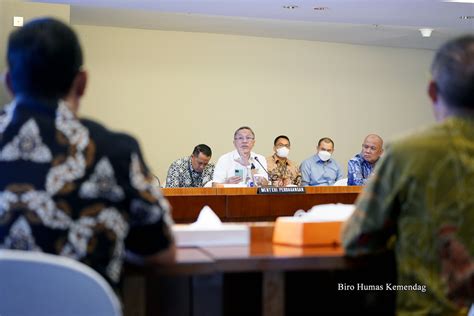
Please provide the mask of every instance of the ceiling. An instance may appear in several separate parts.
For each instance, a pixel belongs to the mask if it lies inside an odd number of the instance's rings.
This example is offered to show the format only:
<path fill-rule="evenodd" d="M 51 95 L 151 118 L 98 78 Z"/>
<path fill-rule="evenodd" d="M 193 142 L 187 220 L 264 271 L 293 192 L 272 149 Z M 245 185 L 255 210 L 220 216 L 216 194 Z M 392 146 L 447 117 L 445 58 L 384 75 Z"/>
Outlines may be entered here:
<path fill-rule="evenodd" d="M 461 15 L 474 17 L 474 3 L 458 3 L 435 0 L 273 0 L 97 0 L 52 0 L 48 1 L 32 0 L 36 2 L 71 4 L 71 23 L 77 24 L 134 28 L 214 33 L 331 42 L 406 48 L 435 49 L 447 39 L 457 35 L 468 33 L 474 34 L 474 18 L 460 19 Z M 434 28 L 431 38 L 422 38 L 418 28 Z M 293 9 L 286 9 L 285 6 L 298 6 Z"/>

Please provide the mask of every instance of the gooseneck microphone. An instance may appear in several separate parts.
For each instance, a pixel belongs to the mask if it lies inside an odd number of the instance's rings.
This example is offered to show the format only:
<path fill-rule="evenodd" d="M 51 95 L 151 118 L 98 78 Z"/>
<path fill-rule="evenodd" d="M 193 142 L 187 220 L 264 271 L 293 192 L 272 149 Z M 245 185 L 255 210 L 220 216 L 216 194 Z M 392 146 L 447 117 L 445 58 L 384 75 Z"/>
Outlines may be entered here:
<path fill-rule="evenodd" d="M 270 181 L 271 176 L 270 174 L 259 160 L 257 156 L 256 155 L 253 159 L 258 162 L 258 163 L 263 169 L 267 174 L 267 175 Z"/>

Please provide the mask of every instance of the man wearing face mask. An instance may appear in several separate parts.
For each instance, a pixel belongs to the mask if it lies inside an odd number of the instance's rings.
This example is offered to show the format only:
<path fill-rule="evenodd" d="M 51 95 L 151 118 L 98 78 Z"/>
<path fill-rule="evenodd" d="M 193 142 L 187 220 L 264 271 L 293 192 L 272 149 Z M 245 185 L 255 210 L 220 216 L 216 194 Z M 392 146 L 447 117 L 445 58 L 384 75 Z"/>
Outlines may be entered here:
<path fill-rule="evenodd" d="M 332 185 L 343 177 L 343 174 L 339 165 L 331 156 L 334 150 L 334 143 L 329 137 L 324 137 L 318 141 L 317 153 L 304 161 L 301 165 L 300 169 L 302 177 L 302 186 L 325 186 Z"/>
<path fill-rule="evenodd" d="M 383 141 L 381 137 L 375 134 L 369 134 L 365 139 L 362 145 L 362 151 L 349 160 L 348 165 L 348 185 L 365 185 L 369 177 L 373 174 L 375 166 L 383 152 Z"/>
<path fill-rule="evenodd" d="M 294 162 L 288 159 L 288 157 L 290 150 L 290 142 L 288 137 L 284 135 L 280 135 L 274 139 L 274 148 L 273 146 L 274 154 L 267 158 L 268 170 L 270 176 L 272 185 L 276 186 L 301 185 L 301 176 L 297 166 Z"/>

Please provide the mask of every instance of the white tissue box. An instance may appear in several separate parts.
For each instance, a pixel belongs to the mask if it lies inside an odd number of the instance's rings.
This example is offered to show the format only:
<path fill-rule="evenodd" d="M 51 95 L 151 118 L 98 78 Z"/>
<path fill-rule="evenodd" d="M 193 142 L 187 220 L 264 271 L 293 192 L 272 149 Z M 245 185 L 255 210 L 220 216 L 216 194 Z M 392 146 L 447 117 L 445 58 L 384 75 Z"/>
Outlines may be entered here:
<path fill-rule="evenodd" d="M 226 246 L 247 245 L 249 244 L 250 236 L 249 228 L 247 225 L 239 224 L 223 224 L 218 227 L 212 228 L 198 227 L 182 224 L 176 224 L 172 226 L 172 230 L 175 237 L 176 245 L 179 247 L 216 246 Z"/>

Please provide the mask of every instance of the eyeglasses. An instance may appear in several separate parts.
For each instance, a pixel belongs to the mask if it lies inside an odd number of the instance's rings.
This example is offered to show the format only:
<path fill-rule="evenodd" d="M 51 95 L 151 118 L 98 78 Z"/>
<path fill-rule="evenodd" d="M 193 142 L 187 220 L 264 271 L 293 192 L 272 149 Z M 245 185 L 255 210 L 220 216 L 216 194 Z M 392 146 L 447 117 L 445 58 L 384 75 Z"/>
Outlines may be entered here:
<path fill-rule="evenodd" d="M 371 146 L 363 144 L 362 147 L 363 149 L 368 150 L 370 149 L 372 151 L 376 151 L 378 148 L 374 146 Z"/>
<path fill-rule="evenodd" d="M 239 136 L 241 137 L 235 137 L 234 140 L 242 141 L 246 140 L 244 141 L 252 141 L 256 138 L 252 137 L 245 137 Z"/>

